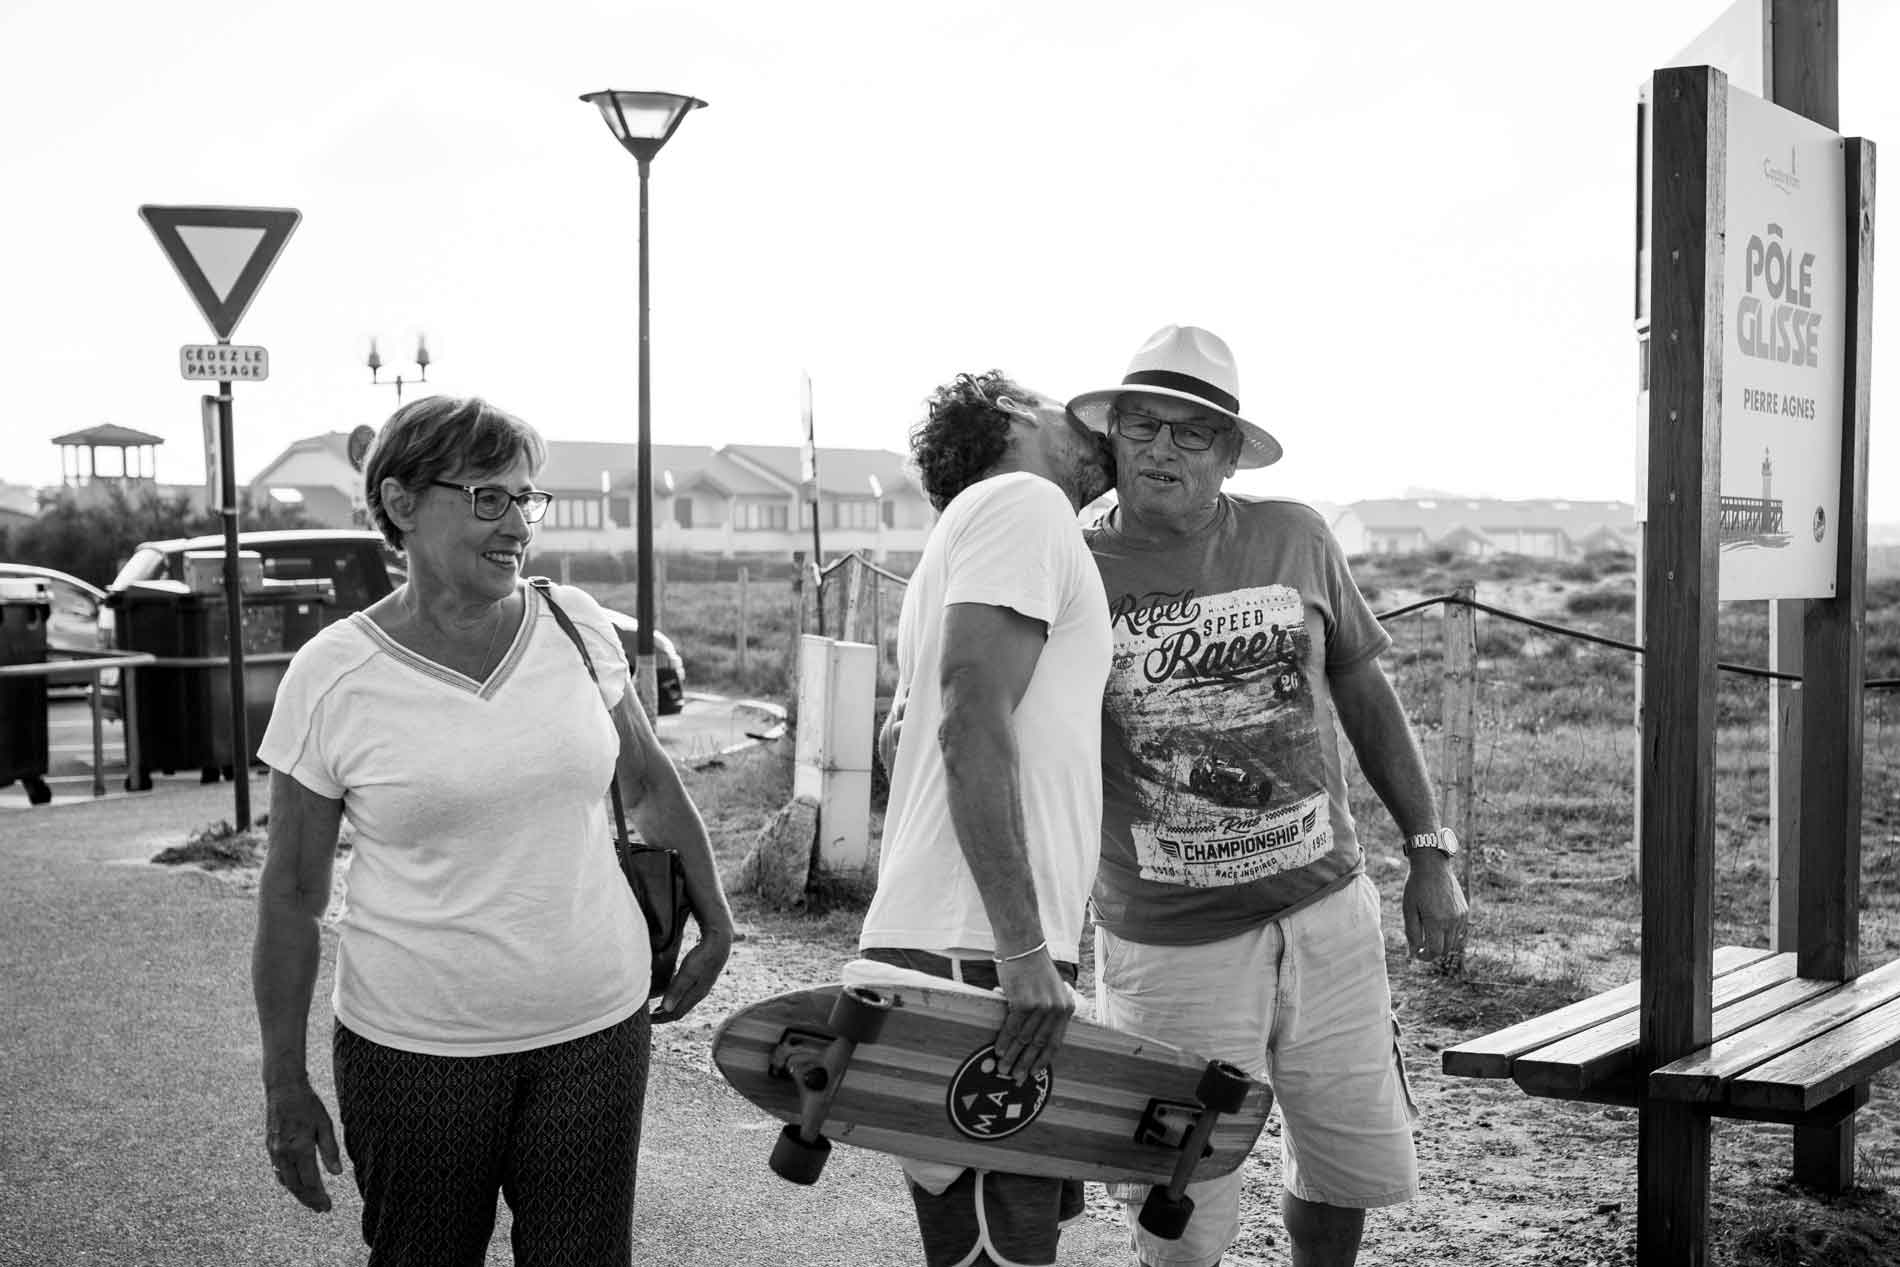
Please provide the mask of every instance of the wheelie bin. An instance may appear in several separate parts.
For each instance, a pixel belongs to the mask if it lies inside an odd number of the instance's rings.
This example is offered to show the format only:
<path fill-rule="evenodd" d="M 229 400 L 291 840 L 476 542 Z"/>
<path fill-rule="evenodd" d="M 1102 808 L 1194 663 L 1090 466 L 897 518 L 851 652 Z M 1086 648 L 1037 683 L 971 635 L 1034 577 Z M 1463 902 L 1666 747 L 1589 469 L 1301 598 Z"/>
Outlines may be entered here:
<path fill-rule="evenodd" d="M 230 678 L 226 663 L 146 667 L 135 675 L 142 770 L 127 785 L 149 788 L 151 774 L 198 769 L 205 783 L 233 773 Z M 252 573 L 245 576 L 241 637 L 246 662 L 244 670 L 247 761 L 253 763 L 287 664 L 282 653 L 295 651 L 321 628 L 334 591 L 329 580 L 269 581 Z M 208 562 L 190 584 L 170 580 L 133 583 L 120 592 L 119 628 L 124 647 L 172 659 L 220 660 L 229 654 L 227 602 Z"/>
<path fill-rule="evenodd" d="M 44 804 L 52 798 L 46 778 L 49 768 L 47 680 L 44 676 L 0 673 L 0 788 L 19 781 L 27 791 L 30 804 Z M 51 593 L 37 581 L 26 579 L 0 579 L 0 667 L 44 663 L 52 606 Z"/>

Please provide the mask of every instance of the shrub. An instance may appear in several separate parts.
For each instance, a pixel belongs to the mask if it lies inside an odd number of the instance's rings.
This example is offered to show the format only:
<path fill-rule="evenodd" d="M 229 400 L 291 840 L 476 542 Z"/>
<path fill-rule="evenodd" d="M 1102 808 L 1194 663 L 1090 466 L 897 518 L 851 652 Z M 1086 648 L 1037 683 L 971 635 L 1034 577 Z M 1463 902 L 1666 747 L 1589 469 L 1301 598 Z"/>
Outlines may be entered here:
<path fill-rule="evenodd" d="M 1633 589 L 1618 587 L 1580 591 L 1570 594 L 1563 605 L 1570 615 L 1595 615 L 1603 613 L 1634 613 L 1636 596 Z"/>

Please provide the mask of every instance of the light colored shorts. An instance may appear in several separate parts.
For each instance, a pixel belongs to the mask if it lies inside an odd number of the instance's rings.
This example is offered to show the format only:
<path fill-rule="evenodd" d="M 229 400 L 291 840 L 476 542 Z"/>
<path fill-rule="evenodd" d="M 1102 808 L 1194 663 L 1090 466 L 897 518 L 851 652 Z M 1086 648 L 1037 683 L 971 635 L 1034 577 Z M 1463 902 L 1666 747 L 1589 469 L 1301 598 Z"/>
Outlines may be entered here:
<path fill-rule="evenodd" d="M 1283 1186 L 1304 1201 L 1351 1208 L 1370 1208 L 1402 1203 L 1416 1195 L 1415 1109 L 1403 1066 L 1387 976 L 1377 888 L 1365 875 L 1285 918 L 1217 942 L 1183 947 L 1133 943 L 1097 927 L 1098 1012 L 1101 1023 L 1157 1037 L 1205 1056 L 1230 1062 L 1270 1082 L 1282 1123 Z M 1135 1250 L 1149 1267 L 1213 1267 L 1237 1234 L 1241 1174 L 1237 1172 L 1187 1188 L 1197 1208 L 1179 1241 L 1155 1239 L 1136 1225 L 1137 1204 L 1126 1207 Z M 1138 1202 L 1146 1191 L 1115 1193 Z"/>

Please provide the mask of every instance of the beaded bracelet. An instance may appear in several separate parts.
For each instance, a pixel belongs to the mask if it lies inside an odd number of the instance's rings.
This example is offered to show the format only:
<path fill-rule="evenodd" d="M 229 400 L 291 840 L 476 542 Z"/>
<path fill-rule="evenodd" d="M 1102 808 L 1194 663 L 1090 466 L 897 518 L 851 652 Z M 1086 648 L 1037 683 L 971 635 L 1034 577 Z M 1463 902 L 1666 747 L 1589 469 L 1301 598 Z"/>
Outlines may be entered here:
<path fill-rule="evenodd" d="M 1033 956 L 1046 950 L 1047 944 L 1046 939 L 1028 949 L 1014 954 L 1002 956 L 992 956 L 993 963 L 1000 964 L 1018 961 Z"/>

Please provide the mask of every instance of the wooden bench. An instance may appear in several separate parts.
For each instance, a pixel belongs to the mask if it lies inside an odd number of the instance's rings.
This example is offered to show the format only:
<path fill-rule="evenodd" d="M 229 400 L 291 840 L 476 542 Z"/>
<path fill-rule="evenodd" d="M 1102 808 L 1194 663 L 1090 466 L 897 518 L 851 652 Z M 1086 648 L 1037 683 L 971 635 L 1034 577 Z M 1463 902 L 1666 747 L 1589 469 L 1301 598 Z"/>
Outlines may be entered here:
<path fill-rule="evenodd" d="M 1630 983 L 1444 1051 L 1441 1064 L 1447 1075 L 1511 1079 L 1530 1095 L 1634 1106 L 1642 1097 L 1696 1106 L 1718 1116 L 1822 1126 L 1839 1122 L 1867 1101 L 1870 1076 L 1900 1059 L 1900 960 L 1843 983 L 1797 977 L 1796 954 L 1729 946 L 1715 949 L 1710 1046 L 1651 1072 L 1644 1086 L 1638 1076 L 1638 983 Z"/>

